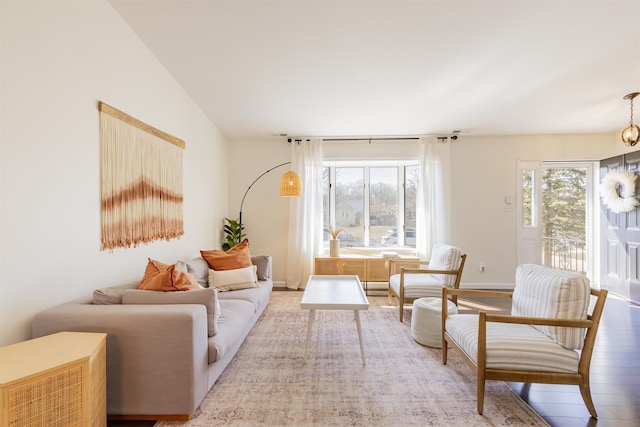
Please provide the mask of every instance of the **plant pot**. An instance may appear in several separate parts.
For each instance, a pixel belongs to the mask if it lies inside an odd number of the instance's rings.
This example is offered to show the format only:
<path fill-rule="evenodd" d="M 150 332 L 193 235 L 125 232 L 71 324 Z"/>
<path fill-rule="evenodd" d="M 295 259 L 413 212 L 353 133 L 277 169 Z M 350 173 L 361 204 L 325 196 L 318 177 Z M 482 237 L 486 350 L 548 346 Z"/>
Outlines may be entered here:
<path fill-rule="evenodd" d="M 340 240 L 336 239 L 330 239 L 330 257 L 339 257 L 340 255 Z"/>

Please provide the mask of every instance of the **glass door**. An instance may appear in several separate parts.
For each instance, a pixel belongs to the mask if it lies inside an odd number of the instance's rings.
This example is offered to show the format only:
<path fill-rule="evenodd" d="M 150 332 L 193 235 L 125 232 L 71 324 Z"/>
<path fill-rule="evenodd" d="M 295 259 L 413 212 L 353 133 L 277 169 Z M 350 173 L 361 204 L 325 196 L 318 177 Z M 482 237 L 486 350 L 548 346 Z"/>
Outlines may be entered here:
<path fill-rule="evenodd" d="M 520 187 L 519 232 L 518 263 L 532 262 L 554 268 L 579 272 L 591 278 L 596 277 L 594 244 L 596 225 L 593 208 L 595 199 L 593 174 L 594 168 L 592 162 L 529 162 L 519 161 Z"/>
<path fill-rule="evenodd" d="M 589 248 L 594 246 L 588 244 L 591 240 L 593 227 L 589 225 L 594 223 L 592 205 L 592 184 L 593 166 L 588 163 L 572 163 L 546 162 L 543 165 L 542 186 L 542 253 L 543 265 L 553 268 L 575 271 L 593 277 L 593 256 Z"/>

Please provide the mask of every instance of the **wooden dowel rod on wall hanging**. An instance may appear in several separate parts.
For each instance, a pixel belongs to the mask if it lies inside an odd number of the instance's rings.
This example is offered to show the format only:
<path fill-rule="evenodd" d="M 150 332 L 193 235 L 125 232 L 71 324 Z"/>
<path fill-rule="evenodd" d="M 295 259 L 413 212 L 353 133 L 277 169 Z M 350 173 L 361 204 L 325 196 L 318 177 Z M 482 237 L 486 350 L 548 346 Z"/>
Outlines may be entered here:
<path fill-rule="evenodd" d="M 98 105 L 98 110 L 106 114 L 108 114 L 130 125 L 164 140 L 184 149 L 186 145 L 184 141 L 167 133 L 157 129 L 113 107 L 99 100 Z"/>

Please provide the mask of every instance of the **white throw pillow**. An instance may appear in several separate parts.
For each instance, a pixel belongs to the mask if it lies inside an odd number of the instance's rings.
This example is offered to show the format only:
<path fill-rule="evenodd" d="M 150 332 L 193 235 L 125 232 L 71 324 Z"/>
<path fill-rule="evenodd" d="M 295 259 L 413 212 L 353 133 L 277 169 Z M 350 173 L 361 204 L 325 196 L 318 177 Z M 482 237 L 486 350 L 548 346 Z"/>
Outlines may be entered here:
<path fill-rule="evenodd" d="M 221 292 L 241 289 L 258 287 L 256 271 L 258 270 L 255 265 L 247 267 L 231 270 L 209 270 L 209 286 L 216 288 Z"/>

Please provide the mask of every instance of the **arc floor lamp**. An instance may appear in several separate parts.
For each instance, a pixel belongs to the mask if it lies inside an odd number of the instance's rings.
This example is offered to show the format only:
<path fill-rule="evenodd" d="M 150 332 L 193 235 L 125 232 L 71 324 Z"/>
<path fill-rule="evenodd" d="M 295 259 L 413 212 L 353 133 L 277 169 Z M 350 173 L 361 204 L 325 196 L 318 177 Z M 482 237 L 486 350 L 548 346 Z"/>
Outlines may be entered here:
<path fill-rule="evenodd" d="M 301 197 L 302 193 L 302 182 L 298 174 L 293 171 L 287 171 L 282 177 L 280 181 L 280 197 Z M 268 173 L 280 167 L 291 164 L 290 160 L 289 162 L 285 162 L 275 166 L 267 170 L 257 177 L 249 186 L 245 192 L 242 199 L 239 212 L 239 220 L 240 234 L 242 234 L 242 210 L 245 199 L 249 191 L 258 180 Z"/>

